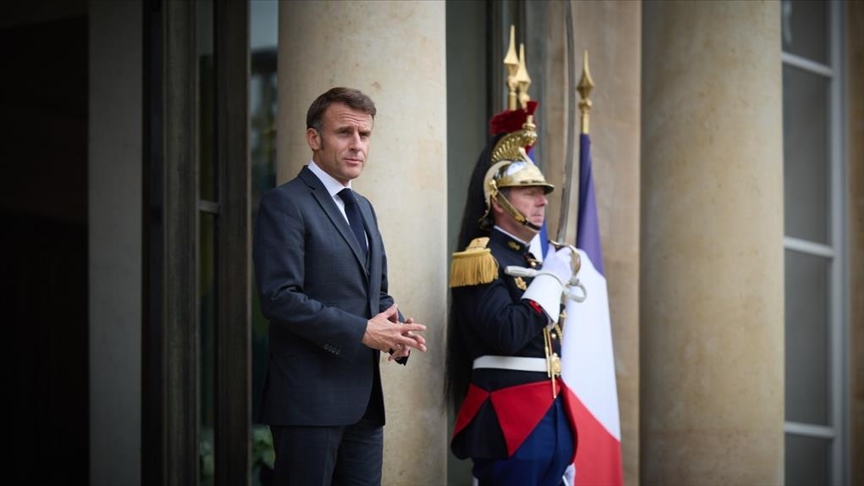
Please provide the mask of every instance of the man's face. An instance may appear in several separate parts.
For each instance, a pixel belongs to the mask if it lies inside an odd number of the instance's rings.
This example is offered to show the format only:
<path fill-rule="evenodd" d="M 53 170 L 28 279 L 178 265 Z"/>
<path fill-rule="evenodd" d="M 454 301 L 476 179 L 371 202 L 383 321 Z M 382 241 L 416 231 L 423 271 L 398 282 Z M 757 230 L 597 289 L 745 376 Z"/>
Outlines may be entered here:
<path fill-rule="evenodd" d="M 510 193 L 508 199 L 517 211 L 524 215 L 531 223 L 537 226 L 542 226 L 545 216 L 545 211 L 548 201 L 545 196 L 544 188 L 539 186 L 529 186 L 525 187 L 516 187 L 510 188 Z"/>
<path fill-rule="evenodd" d="M 545 194 L 544 188 L 540 186 L 528 186 L 524 187 L 510 187 L 507 198 L 515 209 L 527 218 L 530 222 L 538 227 L 542 226 L 545 216 L 545 209 L 548 203 Z M 496 215 L 496 223 L 504 229 L 526 241 L 530 240 L 537 231 L 522 225 L 514 220 L 497 202 L 493 202 Z"/>
<path fill-rule="evenodd" d="M 313 152 L 313 160 L 321 169 L 344 185 L 361 174 L 367 159 L 370 139 L 373 127 L 373 120 L 372 116 L 361 111 L 354 110 L 342 103 L 334 103 L 329 106 L 322 117 L 323 124 L 321 133 L 312 128 L 307 128 L 307 142 Z"/>

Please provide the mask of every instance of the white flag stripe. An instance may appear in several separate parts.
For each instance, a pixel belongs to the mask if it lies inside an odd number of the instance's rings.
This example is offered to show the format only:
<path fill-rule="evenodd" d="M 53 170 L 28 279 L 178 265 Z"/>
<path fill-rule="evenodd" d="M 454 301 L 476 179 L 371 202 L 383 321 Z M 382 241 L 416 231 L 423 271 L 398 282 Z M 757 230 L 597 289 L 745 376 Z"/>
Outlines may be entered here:
<path fill-rule="evenodd" d="M 539 233 L 535 235 L 529 243 L 529 250 L 535 258 L 541 262 L 544 260 L 545 256 L 542 251 L 541 234 Z M 549 252 L 554 251 L 554 248 L 550 245 Z M 545 228 L 545 222 L 544 225 Z"/>
<path fill-rule="evenodd" d="M 567 317 L 565 321 L 562 364 L 563 379 L 595 417 L 614 438 L 620 441 L 620 424 L 610 318 L 606 280 L 597 270 L 586 253 L 578 249 L 581 257 L 581 268 L 577 276 L 587 290 L 587 299 L 580 304 L 569 300 L 566 306 Z"/>

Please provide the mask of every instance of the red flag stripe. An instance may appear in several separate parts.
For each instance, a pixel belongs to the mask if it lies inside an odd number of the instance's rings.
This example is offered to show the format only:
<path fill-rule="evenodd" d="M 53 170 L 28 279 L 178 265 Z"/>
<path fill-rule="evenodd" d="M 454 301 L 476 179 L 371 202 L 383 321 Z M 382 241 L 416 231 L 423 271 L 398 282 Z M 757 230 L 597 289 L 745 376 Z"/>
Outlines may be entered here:
<path fill-rule="evenodd" d="M 570 403 L 576 422 L 580 445 L 576 458 L 575 486 L 615 486 L 623 484 L 620 444 L 592 414 L 572 391 L 568 390 Z"/>

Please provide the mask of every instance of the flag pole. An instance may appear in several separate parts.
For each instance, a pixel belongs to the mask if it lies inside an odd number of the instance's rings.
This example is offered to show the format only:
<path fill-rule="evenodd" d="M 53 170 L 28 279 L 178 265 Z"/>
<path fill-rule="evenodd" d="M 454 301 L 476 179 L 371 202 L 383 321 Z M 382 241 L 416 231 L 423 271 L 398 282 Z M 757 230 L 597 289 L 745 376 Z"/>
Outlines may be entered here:
<path fill-rule="evenodd" d="M 515 110 L 517 103 L 517 92 L 518 84 L 516 76 L 519 66 L 519 59 L 516 52 L 515 45 L 515 26 L 511 24 L 510 29 L 509 47 L 503 62 L 507 71 L 507 77 L 505 83 L 508 88 L 508 110 Z"/>
<path fill-rule="evenodd" d="M 556 244 L 561 246 L 566 238 L 566 228 L 568 220 L 568 212 L 572 177 L 574 161 L 573 150 L 573 130 L 569 128 L 568 135 L 567 158 L 565 172 L 564 189 L 562 197 L 562 205 Z M 593 103 L 588 98 L 595 85 L 591 78 L 588 63 L 588 50 L 583 52 L 583 72 L 579 83 L 576 89 L 582 98 L 579 102 L 579 108 L 581 113 L 580 122 L 580 134 L 588 135 L 589 131 L 589 113 Z M 574 119 L 576 114 L 571 114 L 570 120 Z M 575 101 L 575 97 L 570 98 Z"/>
<path fill-rule="evenodd" d="M 579 104 L 581 114 L 580 123 L 580 139 L 583 136 L 588 137 L 589 133 L 589 113 L 593 104 L 589 98 L 591 92 L 595 86 L 591 77 L 588 62 L 588 51 L 585 50 L 583 56 L 583 72 L 579 83 L 577 89 L 581 97 Z M 579 225 L 577 220 L 576 236 L 578 242 Z M 580 153 L 580 167 L 584 155 Z M 580 140 L 580 147 L 583 147 L 583 145 Z M 580 191 L 583 189 L 580 186 Z M 582 203 L 580 197 L 580 204 Z"/>

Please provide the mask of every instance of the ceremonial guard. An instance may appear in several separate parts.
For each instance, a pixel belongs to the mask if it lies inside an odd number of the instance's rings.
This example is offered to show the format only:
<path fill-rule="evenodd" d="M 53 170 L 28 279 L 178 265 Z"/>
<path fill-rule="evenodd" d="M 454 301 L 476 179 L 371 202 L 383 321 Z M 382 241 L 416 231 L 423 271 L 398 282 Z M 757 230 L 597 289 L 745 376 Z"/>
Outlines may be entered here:
<path fill-rule="evenodd" d="M 537 102 L 529 101 L 518 109 L 512 108 L 494 117 L 490 124 L 493 136 L 477 162 L 469 188 L 459 239 L 459 251 L 453 254 L 451 269 L 451 304 L 448 331 L 447 392 L 458 412 L 450 446 L 456 458 L 473 460 L 472 473 L 480 485 L 541 485 L 556 486 L 562 483 L 565 471 L 574 461 L 577 437 L 560 376 L 560 358 L 562 297 L 578 267 L 578 254 L 570 247 L 557 245 L 542 264 L 530 251 L 531 241 L 540 232 L 545 218 L 546 196 L 554 189 L 525 151 L 533 145 L 537 135 L 532 116 Z"/>

